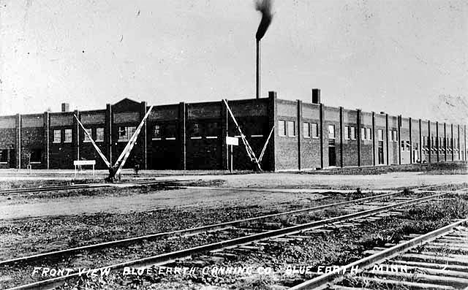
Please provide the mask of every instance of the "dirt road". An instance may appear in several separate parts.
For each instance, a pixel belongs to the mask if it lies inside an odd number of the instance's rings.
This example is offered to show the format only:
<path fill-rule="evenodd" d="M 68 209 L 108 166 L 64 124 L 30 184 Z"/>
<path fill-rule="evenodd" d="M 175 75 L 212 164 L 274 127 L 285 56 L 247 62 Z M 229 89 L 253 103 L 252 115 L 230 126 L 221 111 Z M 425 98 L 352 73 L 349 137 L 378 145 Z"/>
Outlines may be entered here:
<path fill-rule="evenodd" d="M 305 202 L 322 196 L 313 192 L 314 188 L 356 189 L 369 190 L 387 189 L 426 185 L 455 184 L 468 182 L 468 175 L 430 175 L 411 172 L 413 173 L 395 173 L 380 175 L 365 175 L 361 176 L 349 175 L 318 175 L 278 173 L 253 174 L 245 175 L 217 175 L 156 177 L 160 180 L 174 179 L 185 180 L 223 180 L 224 184 L 218 189 L 193 188 L 150 192 L 144 193 L 134 190 L 131 194 L 110 196 L 106 195 L 63 197 L 54 199 L 44 198 L 39 199 L 10 196 L 0 196 L 0 219 L 6 219 L 65 215 L 88 214 L 101 212 L 118 213 L 153 210 L 158 208 L 182 206 L 202 206 L 206 207 L 241 206 L 256 204 L 271 205 L 287 201 Z M 248 188 L 254 188 L 277 189 L 270 191 L 248 190 Z M 306 190 L 289 190 L 293 188 Z M 290 189 L 283 191 L 277 191 L 280 189 Z"/>

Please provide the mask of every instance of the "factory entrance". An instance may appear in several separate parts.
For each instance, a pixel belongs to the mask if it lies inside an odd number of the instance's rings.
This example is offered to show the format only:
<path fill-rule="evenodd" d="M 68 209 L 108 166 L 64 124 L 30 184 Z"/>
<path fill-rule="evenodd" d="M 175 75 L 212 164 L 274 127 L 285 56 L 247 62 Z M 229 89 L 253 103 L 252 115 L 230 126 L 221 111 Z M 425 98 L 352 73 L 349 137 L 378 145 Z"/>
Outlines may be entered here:
<path fill-rule="evenodd" d="M 378 164 L 384 164 L 384 158 L 383 145 L 383 141 L 379 141 L 378 144 Z"/>
<path fill-rule="evenodd" d="M 329 166 L 336 166 L 336 153 L 335 140 L 329 140 L 328 155 L 329 162 Z"/>
<path fill-rule="evenodd" d="M 412 148 L 412 163 L 419 163 L 419 159 L 420 161 L 418 154 L 419 156 L 418 151 L 418 144 L 416 143 L 415 142 Z"/>

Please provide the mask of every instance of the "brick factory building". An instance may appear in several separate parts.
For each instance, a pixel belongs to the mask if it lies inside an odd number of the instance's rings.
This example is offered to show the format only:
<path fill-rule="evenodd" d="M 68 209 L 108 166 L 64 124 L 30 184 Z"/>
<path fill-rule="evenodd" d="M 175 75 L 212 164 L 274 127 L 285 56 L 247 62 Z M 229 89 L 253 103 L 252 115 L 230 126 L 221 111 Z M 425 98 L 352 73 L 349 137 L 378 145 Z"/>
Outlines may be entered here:
<path fill-rule="evenodd" d="M 262 168 L 269 171 L 318 169 L 331 167 L 368 166 L 466 160 L 466 125 L 450 124 L 378 113 L 325 106 L 320 101 L 320 90 L 313 89 L 311 103 L 278 99 L 275 92 L 270 92 L 268 98 L 237 100 L 229 101 L 229 106 L 257 156 L 263 147 L 272 127 L 276 126 L 262 161 Z M 62 112 L 47 112 L 39 114 L 0 116 L 0 168 L 26 168 L 29 164 L 34 168 L 52 169 L 73 168 L 73 160 L 96 160 L 98 168 L 107 168 L 74 118 L 75 114 L 88 130 L 102 151 L 113 164 L 116 160 L 149 108 L 145 102 L 140 103 L 127 99 L 100 110 L 69 112 L 66 103 L 62 107 Z M 137 163 L 144 169 L 228 169 L 230 162 L 225 136 L 240 136 L 223 101 L 155 106 L 151 112 L 126 165 L 130 167 Z M 243 145 L 240 141 L 234 150 L 234 169 L 253 169 L 254 165 L 247 156 Z"/>

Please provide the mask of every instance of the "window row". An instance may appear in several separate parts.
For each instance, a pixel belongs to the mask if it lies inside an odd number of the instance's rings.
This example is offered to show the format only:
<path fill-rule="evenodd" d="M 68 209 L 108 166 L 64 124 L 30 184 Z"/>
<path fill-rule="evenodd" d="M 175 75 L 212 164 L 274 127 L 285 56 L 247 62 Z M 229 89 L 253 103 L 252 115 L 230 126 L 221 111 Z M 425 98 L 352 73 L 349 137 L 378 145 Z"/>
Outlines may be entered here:
<path fill-rule="evenodd" d="M 133 135 L 136 130 L 136 127 L 134 126 L 119 126 L 118 129 L 118 141 L 129 141 Z"/>
<path fill-rule="evenodd" d="M 291 121 L 279 120 L 278 123 L 278 132 L 279 136 L 297 137 L 296 127 L 296 123 L 295 121 Z M 303 137 L 306 138 L 318 138 L 319 136 L 318 124 L 314 123 L 304 122 L 303 125 Z"/>
<path fill-rule="evenodd" d="M 279 136 L 284 136 L 295 137 L 296 135 L 296 122 L 294 121 L 289 121 L 279 120 L 278 123 L 278 130 Z"/>
<path fill-rule="evenodd" d="M 53 130 L 53 143 L 62 143 L 62 130 Z M 72 129 L 64 129 L 64 135 L 63 142 L 66 143 L 71 143 L 72 141 Z"/>
<path fill-rule="evenodd" d="M 53 143 L 62 143 L 62 139 L 64 143 L 71 143 L 72 141 L 72 129 L 65 129 L 61 130 L 59 129 L 55 129 L 57 130 L 53 130 Z M 94 140 L 97 142 L 103 142 L 104 140 L 104 128 L 90 128 L 85 131 L 89 134 L 84 133 L 84 138 L 83 142 L 90 142 L 90 140 L 88 136 L 88 134 L 92 137 L 93 135 L 93 130 L 94 132 Z M 62 131 L 64 132 L 62 136 Z"/>
<path fill-rule="evenodd" d="M 372 132 L 371 128 L 363 127 L 361 129 L 361 140 L 372 140 Z"/>
<path fill-rule="evenodd" d="M 177 128 L 175 124 L 157 124 L 153 126 L 152 135 L 152 139 L 155 140 L 159 140 L 163 138 L 170 139 L 175 139 L 177 134 Z"/>
<path fill-rule="evenodd" d="M 307 138 L 319 138 L 318 125 L 317 123 L 309 123 L 305 122 L 304 124 L 303 122 L 303 127 L 304 137 Z"/>
<path fill-rule="evenodd" d="M 204 136 L 209 137 L 214 137 L 220 135 L 220 128 L 218 122 L 207 122 L 203 123 L 194 123 L 189 126 L 189 135 L 192 137 L 200 137 Z"/>
<path fill-rule="evenodd" d="M 283 136 L 296 137 L 296 122 L 292 121 L 278 120 L 278 128 L 279 136 Z M 303 122 L 303 138 L 319 138 L 319 127 L 317 123 Z M 344 132 L 344 136 L 345 140 L 356 140 L 356 127 L 350 126 L 345 126 Z M 372 140 L 372 132 L 371 128 L 367 128 L 363 127 L 361 130 L 361 140 Z M 335 125 L 330 124 L 328 127 L 328 139 L 335 139 L 336 137 Z"/>
<path fill-rule="evenodd" d="M 423 136 L 423 146 L 427 147 L 429 146 L 428 142 L 430 141 L 431 145 L 431 147 L 439 147 L 446 148 L 444 147 L 454 148 L 458 148 L 458 140 L 453 138 L 435 137 L 430 137 L 430 140 L 428 136 Z M 439 141 L 438 142 L 438 143 L 435 142 Z"/>
<path fill-rule="evenodd" d="M 401 140 L 400 144 L 402 153 L 404 151 L 410 151 L 411 149 L 411 145 L 410 141 L 406 140 Z M 417 142 L 416 144 L 416 149 L 417 147 Z"/>
<path fill-rule="evenodd" d="M 356 140 L 356 128 L 352 126 L 345 126 L 344 135 L 344 139 L 347 140 Z"/>
<path fill-rule="evenodd" d="M 344 139 L 347 140 L 356 140 L 356 127 L 352 126 L 345 126 L 344 135 Z M 371 128 L 363 127 L 361 127 L 361 137 L 360 135 L 361 140 L 372 140 L 372 132 Z"/>

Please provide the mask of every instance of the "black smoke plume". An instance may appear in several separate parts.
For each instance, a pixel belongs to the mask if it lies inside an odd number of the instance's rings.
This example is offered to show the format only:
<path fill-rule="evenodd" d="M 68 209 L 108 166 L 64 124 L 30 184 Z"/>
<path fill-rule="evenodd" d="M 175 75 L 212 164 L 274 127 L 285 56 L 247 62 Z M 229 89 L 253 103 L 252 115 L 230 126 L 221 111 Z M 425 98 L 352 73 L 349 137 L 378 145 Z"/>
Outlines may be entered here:
<path fill-rule="evenodd" d="M 256 35 L 257 42 L 258 41 L 263 38 L 272 20 L 272 10 L 271 12 L 272 4 L 272 0 L 256 0 L 255 6 L 256 10 L 260 12 L 262 16 Z"/>

